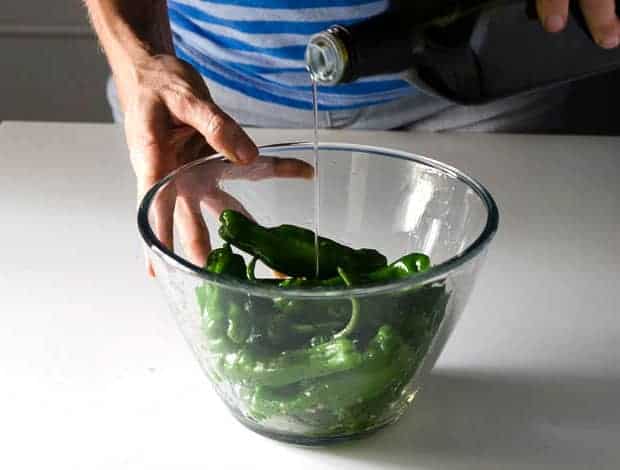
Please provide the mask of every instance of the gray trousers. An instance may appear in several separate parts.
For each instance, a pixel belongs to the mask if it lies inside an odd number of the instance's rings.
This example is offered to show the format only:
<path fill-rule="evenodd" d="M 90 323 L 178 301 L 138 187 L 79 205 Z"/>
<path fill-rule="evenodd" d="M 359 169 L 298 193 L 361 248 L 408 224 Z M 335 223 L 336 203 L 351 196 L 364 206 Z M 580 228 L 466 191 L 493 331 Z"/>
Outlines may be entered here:
<path fill-rule="evenodd" d="M 478 106 L 458 106 L 438 98 L 421 93 L 387 103 L 353 110 L 319 112 L 319 127 L 326 128 L 387 130 L 396 129 L 431 131 L 535 132 L 557 132 L 563 129 L 563 108 L 570 90 L 570 84 L 555 89 L 509 98 Z M 289 108 L 260 101 L 206 81 L 215 102 L 242 125 L 250 127 L 291 128 L 311 128 L 313 124 L 312 111 Z M 113 81 L 109 79 L 107 90 L 108 99 L 115 121 L 122 122 L 122 115 Z"/>

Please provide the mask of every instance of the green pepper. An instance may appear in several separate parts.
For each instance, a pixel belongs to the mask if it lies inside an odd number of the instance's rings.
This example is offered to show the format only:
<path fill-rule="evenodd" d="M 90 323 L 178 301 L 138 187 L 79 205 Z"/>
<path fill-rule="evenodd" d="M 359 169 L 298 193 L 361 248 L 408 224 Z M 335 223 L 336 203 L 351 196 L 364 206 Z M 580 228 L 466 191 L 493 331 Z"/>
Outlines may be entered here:
<path fill-rule="evenodd" d="M 344 373 L 328 377 L 324 380 L 313 384 L 303 391 L 299 402 L 294 404 L 294 408 L 310 408 L 320 405 L 324 406 L 331 410 L 340 410 L 356 404 L 367 403 L 384 393 L 387 389 L 394 388 L 400 389 L 411 379 L 411 366 L 415 361 L 416 356 L 413 350 L 407 346 L 402 339 L 390 325 L 384 325 L 378 330 L 376 335 L 370 342 L 359 367 Z"/>
<path fill-rule="evenodd" d="M 350 336 L 355 332 L 359 325 L 360 319 L 360 301 L 354 296 L 350 298 L 351 304 L 351 315 L 349 321 L 343 330 L 334 335 L 334 338 Z M 348 287 L 352 287 L 359 282 L 359 278 L 354 274 L 345 272 L 342 268 L 338 267 L 338 273 Z"/>
<path fill-rule="evenodd" d="M 238 212 L 231 210 L 224 210 L 220 216 L 221 225 L 219 231 L 221 238 L 259 259 L 269 267 L 290 276 L 311 278 L 316 276 L 316 264 L 315 235 L 311 230 L 292 225 L 284 225 L 268 228 L 260 225 Z M 318 237 L 319 278 L 324 279 L 337 275 L 337 267 L 360 274 L 373 271 L 388 264 L 386 258 L 376 250 L 366 249 L 356 250 L 326 238 Z"/>
<path fill-rule="evenodd" d="M 222 358 L 221 371 L 229 380 L 246 385 L 266 385 L 272 387 L 277 387 L 352 369 L 360 365 L 362 358 L 352 341 L 346 338 L 340 338 L 310 348 L 297 350 L 285 351 L 278 355 L 261 358 L 252 349 L 242 349 L 236 352 L 228 354 Z"/>
<path fill-rule="evenodd" d="M 227 335 L 235 344 L 244 344 L 250 335 L 252 327 L 248 319 L 249 312 L 245 311 L 240 307 L 239 303 L 231 302 L 228 309 L 228 322 Z"/>
<path fill-rule="evenodd" d="M 255 272 L 256 263 L 258 259 L 259 258 L 253 257 L 248 265 L 247 264 L 246 273 L 247 279 L 251 281 L 256 281 Z"/>
<path fill-rule="evenodd" d="M 420 349 L 425 351 L 429 346 L 437 331 L 445 313 L 450 296 L 443 282 L 434 284 L 415 289 L 411 292 L 402 294 L 402 298 L 399 303 L 399 308 L 405 315 L 404 321 L 402 325 L 403 334 Z"/>
<path fill-rule="evenodd" d="M 209 346 L 213 351 L 218 350 L 222 352 L 233 350 L 234 346 L 230 342 L 241 344 L 248 338 L 251 328 L 251 319 L 248 311 L 242 307 L 244 296 L 211 283 L 206 282 L 196 289 L 196 294 L 203 318 L 202 323 L 203 332 L 209 341 Z M 225 244 L 222 248 L 214 250 L 209 254 L 205 268 L 208 272 L 243 279 L 247 276 L 245 262 L 242 256 L 233 252 L 229 244 Z"/>
<path fill-rule="evenodd" d="M 371 339 L 372 332 L 376 331 L 382 325 L 388 323 L 398 330 L 405 341 L 412 346 L 416 346 L 426 342 L 433 338 L 445 311 L 446 303 L 449 296 L 441 282 L 432 285 L 416 286 L 397 291 L 376 296 L 358 297 L 360 315 L 358 324 L 356 337 L 362 345 Z"/>
<path fill-rule="evenodd" d="M 328 319 L 320 319 L 310 320 L 298 319 L 286 314 L 278 314 L 273 317 L 268 330 L 268 337 L 271 343 L 277 346 L 289 348 L 306 344 L 314 337 L 321 336 L 332 336 L 334 333 L 343 328 L 344 323 L 341 321 L 331 321 Z"/>
<path fill-rule="evenodd" d="M 225 243 L 222 248 L 211 251 L 208 257 L 205 269 L 210 272 L 218 274 L 222 274 L 241 279 L 246 279 L 246 271 L 247 271 L 244 258 L 241 255 L 233 253 L 229 243 Z"/>
<path fill-rule="evenodd" d="M 398 401 L 404 390 L 403 386 L 392 386 L 386 388 L 383 392 L 372 399 L 343 408 L 334 412 L 330 413 L 332 420 L 326 428 L 327 433 L 349 434 L 353 434 L 366 431 L 370 428 L 377 426 L 381 419 L 382 415 L 389 411 L 391 406 Z"/>
<path fill-rule="evenodd" d="M 430 260 L 428 256 L 418 253 L 411 253 L 402 257 L 390 264 L 373 271 L 361 275 L 358 273 L 352 272 L 348 272 L 349 276 L 355 275 L 356 279 L 354 285 L 365 284 L 372 282 L 384 282 L 404 278 L 414 274 L 426 271 L 430 268 Z M 278 287 L 287 288 L 304 288 L 327 287 L 341 287 L 348 286 L 341 274 L 340 275 L 326 279 L 314 279 L 294 277 L 279 282 Z"/>
<path fill-rule="evenodd" d="M 249 264 L 248 262 L 246 273 L 248 282 L 249 281 L 264 285 L 277 286 L 281 282 L 280 279 L 274 278 L 255 278 L 255 268 L 258 258 L 253 257 Z"/>
<path fill-rule="evenodd" d="M 340 276 L 325 279 L 304 278 L 298 277 L 294 277 L 282 280 L 278 283 L 278 287 L 283 288 L 291 288 L 296 289 L 303 288 L 328 287 L 335 287 L 344 286 L 345 284 L 343 280 Z"/>
<path fill-rule="evenodd" d="M 207 345 L 210 351 L 216 353 L 225 353 L 236 349 L 236 347 L 227 335 L 227 331 L 229 327 L 228 317 L 228 313 L 231 303 L 224 292 L 216 285 L 206 283 L 196 289 L 197 296 L 202 303 L 201 308 L 202 317 L 201 324 L 202 330 L 204 335 L 207 340 Z"/>
<path fill-rule="evenodd" d="M 399 392 L 410 379 L 413 373 L 416 355 L 389 325 L 383 325 L 368 346 L 357 366 L 344 372 L 331 374 L 319 380 L 305 380 L 306 386 L 300 385 L 295 392 L 278 390 L 270 387 L 259 387 L 252 400 L 252 410 L 259 416 L 267 417 L 274 414 L 293 415 L 312 413 L 322 409 L 345 416 L 347 408 L 357 405 L 367 404 L 391 390 Z"/>
<path fill-rule="evenodd" d="M 430 260 L 428 256 L 418 253 L 411 253 L 400 258 L 389 265 L 374 271 L 367 274 L 368 281 L 374 282 L 387 281 L 404 278 L 428 270 L 430 266 Z"/>
<path fill-rule="evenodd" d="M 369 282 L 385 281 L 407 277 L 430 268 L 430 261 L 427 255 L 416 253 L 411 253 L 397 260 L 389 265 L 367 274 L 363 280 L 357 273 L 346 271 L 338 266 L 337 270 L 339 277 L 325 280 L 318 280 L 293 278 L 282 281 L 279 285 L 283 287 L 294 287 L 327 286 L 332 287 L 340 285 L 351 287 Z M 344 329 L 337 333 L 334 337 L 350 336 L 359 328 L 361 304 L 366 306 L 365 310 L 373 312 L 374 308 L 367 308 L 375 304 L 374 299 L 362 300 L 352 297 L 350 320 Z M 298 302 L 292 300 L 285 301 L 278 301 L 282 306 L 291 311 Z"/>
<path fill-rule="evenodd" d="M 402 406 L 407 385 L 432 342 L 445 312 L 448 294 L 443 283 L 403 289 L 387 295 L 320 299 L 292 298 L 284 292 L 280 298 L 252 296 L 208 282 L 195 291 L 203 318 L 203 328 L 217 373 L 220 378 L 234 384 L 253 418 L 259 420 L 274 416 L 289 419 L 310 427 L 320 434 L 343 434 L 360 432 L 376 424 L 393 406 Z M 224 211 L 221 215 L 220 234 L 227 244 L 209 256 L 206 270 L 255 283 L 270 283 L 282 288 L 351 287 L 400 279 L 428 269 L 431 261 L 425 254 L 411 253 L 387 265 L 387 259 L 374 250 L 354 249 L 321 237 L 319 241 L 319 277 L 315 279 L 316 257 L 313 232 L 296 226 L 262 227 L 235 211 Z M 258 259 L 273 269 L 294 277 L 284 280 L 254 278 L 254 268 Z M 247 252 L 253 258 L 247 268 L 242 256 L 232 252 L 231 244 Z"/>
<path fill-rule="evenodd" d="M 331 336 L 343 329 L 350 319 L 351 314 L 350 299 L 308 299 L 280 297 L 273 299 L 272 314 L 269 321 L 268 336 L 272 344 L 288 349 L 294 349 L 305 347 L 314 336 Z"/>

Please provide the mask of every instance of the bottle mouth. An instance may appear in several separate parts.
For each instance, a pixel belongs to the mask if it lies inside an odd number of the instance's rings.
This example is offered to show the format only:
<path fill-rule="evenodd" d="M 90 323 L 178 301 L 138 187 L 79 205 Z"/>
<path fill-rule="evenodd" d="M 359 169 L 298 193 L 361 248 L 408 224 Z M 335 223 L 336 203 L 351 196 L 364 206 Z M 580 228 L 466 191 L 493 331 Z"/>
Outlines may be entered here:
<path fill-rule="evenodd" d="M 324 85 L 334 85 L 340 83 L 344 80 L 349 61 L 347 50 L 343 41 L 336 34 L 337 26 L 326 31 L 317 34 L 311 37 L 305 51 L 305 56 L 306 66 L 311 76 L 314 81 Z"/>

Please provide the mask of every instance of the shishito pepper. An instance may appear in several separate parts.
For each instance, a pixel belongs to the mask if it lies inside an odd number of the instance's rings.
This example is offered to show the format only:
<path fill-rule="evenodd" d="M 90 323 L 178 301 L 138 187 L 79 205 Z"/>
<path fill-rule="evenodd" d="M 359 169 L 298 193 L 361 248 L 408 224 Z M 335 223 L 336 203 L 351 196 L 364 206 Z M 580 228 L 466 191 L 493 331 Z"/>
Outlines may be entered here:
<path fill-rule="evenodd" d="M 411 253 L 388 265 L 384 257 L 373 250 L 356 250 L 321 237 L 319 245 L 320 278 L 314 280 L 316 265 L 313 231 L 289 225 L 268 228 L 258 225 L 236 212 L 224 211 L 220 233 L 224 239 L 254 257 L 246 270 L 244 258 L 233 252 L 229 244 L 211 253 L 206 269 L 214 273 L 246 280 L 251 283 L 276 285 L 284 289 L 282 296 L 270 297 L 253 296 L 209 282 L 196 291 L 203 316 L 203 330 L 208 342 L 212 362 L 219 378 L 233 384 L 249 415 L 259 421 L 271 417 L 292 420 L 321 435 L 358 433 L 376 425 L 394 404 L 402 405 L 409 381 L 430 346 L 443 317 L 448 297 L 444 284 L 400 289 L 394 293 L 344 298 L 294 298 L 286 294 L 285 288 L 352 287 L 400 279 L 428 269 L 431 262 L 425 254 Z M 257 258 L 273 269 L 295 277 L 285 280 L 256 279 L 253 272 Z"/>
<path fill-rule="evenodd" d="M 277 278 L 256 278 L 255 273 L 255 269 L 258 258 L 254 257 L 253 258 L 247 266 L 247 280 L 253 282 L 260 284 L 267 285 L 271 285 L 276 286 L 281 280 Z"/>
<path fill-rule="evenodd" d="M 252 400 L 252 410 L 259 416 L 267 417 L 277 414 L 286 415 L 290 414 L 311 413 L 323 409 L 335 414 L 346 415 L 346 410 L 350 407 L 370 402 L 391 390 L 399 391 L 410 379 L 416 356 L 414 352 L 389 325 L 384 325 L 378 331 L 363 354 L 356 367 L 344 372 L 332 374 L 319 380 L 305 380 L 306 386 L 298 386 L 293 394 L 289 389 L 283 393 L 270 387 L 259 387 Z"/>
<path fill-rule="evenodd" d="M 352 341 L 346 338 L 340 338 L 309 348 L 282 352 L 278 355 L 260 358 L 253 349 L 244 349 L 228 354 L 222 358 L 221 370 L 229 380 L 246 385 L 262 385 L 277 387 L 286 385 L 309 379 L 317 378 L 351 369 L 360 365 L 362 357 Z"/>
<path fill-rule="evenodd" d="M 367 274 L 366 279 L 370 282 L 377 282 L 394 280 L 408 277 L 414 274 L 426 271 L 430 268 L 430 258 L 426 255 L 419 253 L 411 253 L 400 258 L 387 266 L 378 269 Z"/>
<path fill-rule="evenodd" d="M 407 338 L 411 339 L 418 347 L 426 349 L 431 342 L 443 319 L 450 296 L 444 282 L 434 283 L 401 295 L 402 299 L 398 308 L 406 313 L 402 326 L 402 334 Z"/>
<path fill-rule="evenodd" d="M 292 225 L 284 225 L 268 228 L 260 225 L 238 212 L 231 210 L 224 210 L 220 216 L 221 225 L 219 231 L 221 238 L 233 245 L 258 258 L 269 267 L 290 276 L 311 278 L 316 276 L 316 265 L 315 234 L 310 230 Z M 320 236 L 318 240 L 319 277 L 325 279 L 337 275 L 337 268 L 341 267 L 349 272 L 355 272 L 359 274 L 370 272 L 387 265 L 387 258 L 375 250 L 369 249 L 354 249 Z"/>
<path fill-rule="evenodd" d="M 224 351 L 234 348 L 230 343 L 242 344 L 248 337 L 251 330 L 251 323 L 248 311 L 242 307 L 242 302 L 238 295 L 214 284 L 206 283 L 196 289 L 196 294 L 203 318 L 202 329 L 212 349 Z M 214 250 L 209 254 L 205 268 L 209 272 L 230 276 L 240 279 L 244 279 L 246 275 L 246 268 L 245 261 L 241 255 L 233 253 L 230 245 L 226 244 L 221 248 Z"/>
<path fill-rule="evenodd" d="M 355 273 L 347 272 L 339 267 L 337 277 L 324 280 L 293 278 L 282 281 L 279 286 L 285 288 L 322 287 L 334 287 L 343 286 L 352 287 L 372 282 L 384 282 L 404 278 L 426 270 L 431 266 L 428 256 L 418 253 L 412 253 L 402 257 L 389 265 L 369 273 L 362 277 Z M 351 304 L 350 319 L 346 327 L 335 335 L 337 336 L 348 336 L 358 328 L 360 313 L 360 300 L 351 297 Z M 279 300 L 280 306 L 292 312 L 298 306 L 303 302 L 292 300 Z M 370 303 L 374 302 L 370 298 Z"/>
<path fill-rule="evenodd" d="M 420 253 L 411 253 L 400 258 L 389 265 L 381 267 L 376 270 L 360 275 L 357 272 L 355 285 L 377 282 L 385 282 L 405 278 L 417 273 L 424 272 L 430 268 L 430 260 L 428 256 Z M 339 271 L 337 276 L 326 279 L 298 278 L 300 277 L 286 279 L 279 282 L 278 286 L 285 288 L 303 288 L 326 287 L 345 287 L 347 284 Z"/>
<path fill-rule="evenodd" d="M 241 279 L 245 279 L 247 270 L 244 258 L 240 255 L 233 252 L 229 244 L 227 243 L 221 248 L 211 251 L 208 257 L 205 269 L 211 273 L 222 274 Z"/>
<path fill-rule="evenodd" d="M 307 343 L 314 337 L 321 336 L 331 336 L 343 328 L 346 322 L 340 321 L 335 321 L 328 318 L 320 318 L 317 314 L 313 320 L 309 319 L 297 318 L 291 315 L 281 313 L 272 317 L 269 325 L 267 331 L 269 341 L 273 344 L 287 349 L 289 346 Z"/>

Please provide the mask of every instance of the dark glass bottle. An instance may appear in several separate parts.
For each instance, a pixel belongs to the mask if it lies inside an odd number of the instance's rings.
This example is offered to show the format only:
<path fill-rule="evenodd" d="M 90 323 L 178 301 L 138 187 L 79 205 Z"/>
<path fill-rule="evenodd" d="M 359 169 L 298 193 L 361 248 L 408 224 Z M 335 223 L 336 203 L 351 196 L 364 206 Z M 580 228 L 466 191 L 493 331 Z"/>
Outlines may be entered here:
<path fill-rule="evenodd" d="M 306 64 L 314 79 L 322 85 L 335 85 L 378 74 L 398 73 L 418 87 L 455 102 L 466 104 L 477 104 L 574 80 L 620 67 L 620 49 L 611 51 L 601 49 L 592 42 L 578 9 L 572 6 L 572 18 L 564 32 L 557 34 L 546 34 L 536 20 L 535 3 L 522 0 L 403 0 L 392 2 L 385 13 L 351 26 L 335 25 L 311 37 L 306 50 Z M 498 42 L 512 44 L 504 50 L 496 46 Z M 507 33 L 511 35 L 512 41 L 505 41 Z"/>

